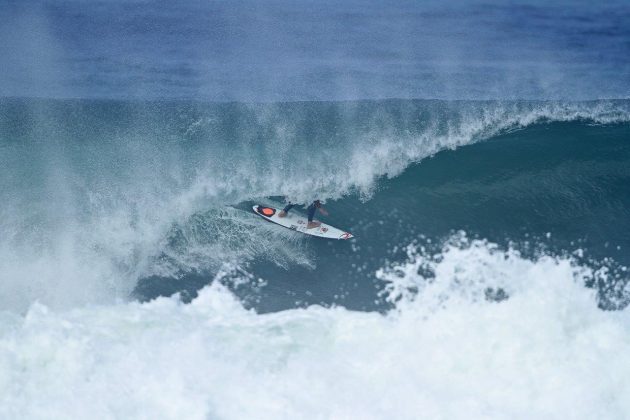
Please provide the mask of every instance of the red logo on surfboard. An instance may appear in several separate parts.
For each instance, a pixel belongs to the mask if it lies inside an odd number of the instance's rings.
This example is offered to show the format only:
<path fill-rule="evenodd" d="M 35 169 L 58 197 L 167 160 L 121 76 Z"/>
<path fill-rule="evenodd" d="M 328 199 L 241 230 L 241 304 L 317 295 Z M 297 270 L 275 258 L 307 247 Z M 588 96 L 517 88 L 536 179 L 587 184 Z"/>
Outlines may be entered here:
<path fill-rule="evenodd" d="M 276 210 L 276 209 L 269 207 L 258 206 L 257 211 L 261 214 L 267 217 L 271 217 L 275 214 Z"/>

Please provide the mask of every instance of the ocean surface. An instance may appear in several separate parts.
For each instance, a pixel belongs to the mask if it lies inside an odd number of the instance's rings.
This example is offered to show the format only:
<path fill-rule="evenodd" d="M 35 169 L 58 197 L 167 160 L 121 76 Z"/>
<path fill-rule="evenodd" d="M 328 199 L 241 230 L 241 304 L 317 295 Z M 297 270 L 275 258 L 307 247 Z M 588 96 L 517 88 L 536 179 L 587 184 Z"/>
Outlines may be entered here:
<path fill-rule="evenodd" d="M 392 2 L 219 2 L 74 1 L 0 2 L 0 418 L 193 419 L 397 418 L 464 419 L 624 419 L 630 409 L 630 29 L 630 5 L 626 2 Z M 331 215 L 320 219 L 355 234 L 350 241 L 328 241 L 306 236 L 266 222 L 250 210 L 254 204 L 307 203 L 320 198 Z"/>

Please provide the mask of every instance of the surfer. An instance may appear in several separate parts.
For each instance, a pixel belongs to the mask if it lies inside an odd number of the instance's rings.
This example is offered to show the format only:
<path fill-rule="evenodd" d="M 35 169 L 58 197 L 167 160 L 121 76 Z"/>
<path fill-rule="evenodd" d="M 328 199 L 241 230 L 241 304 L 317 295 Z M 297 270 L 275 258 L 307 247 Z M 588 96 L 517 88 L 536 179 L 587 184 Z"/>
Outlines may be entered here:
<path fill-rule="evenodd" d="M 317 227 L 321 225 L 321 222 L 317 221 L 313 221 L 314 215 L 318 209 L 323 215 L 328 216 L 329 214 L 326 210 L 321 204 L 320 200 L 316 200 L 307 207 L 308 222 L 307 227 L 309 229 Z M 295 206 L 290 202 L 284 209 L 279 212 L 278 217 L 285 217 L 290 210 Z"/>

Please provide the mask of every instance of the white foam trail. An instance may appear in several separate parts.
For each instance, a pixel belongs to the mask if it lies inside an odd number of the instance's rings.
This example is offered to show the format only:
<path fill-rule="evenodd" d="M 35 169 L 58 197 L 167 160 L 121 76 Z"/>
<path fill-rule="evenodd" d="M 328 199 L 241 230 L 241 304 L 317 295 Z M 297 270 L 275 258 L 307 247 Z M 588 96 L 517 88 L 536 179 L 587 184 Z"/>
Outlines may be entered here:
<path fill-rule="evenodd" d="M 495 419 L 516 418 L 561 419 L 624 418 L 630 408 L 630 367 L 624 355 L 630 351 L 630 317 L 628 311 L 608 312 L 599 310 L 592 292 L 581 284 L 593 272 L 566 258 L 543 257 L 533 261 L 480 240 L 463 245 L 447 245 L 439 257 L 425 257 L 410 249 L 411 260 L 380 271 L 379 276 L 392 284 L 392 300 L 402 297 L 394 291 L 414 288 L 419 291 L 399 300 L 396 308 L 385 315 L 315 307 L 262 315 L 244 309 L 218 281 L 205 289 L 189 306 L 173 298 L 162 298 L 146 304 L 130 303 L 55 312 L 35 303 L 24 318 L 4 312 L 0 326 L 0 418 L 119 418 L 186 419 L 401 418 Z M 510 297 L 500 302 L 485 300 L 486 288 L 503 288 Z"/>

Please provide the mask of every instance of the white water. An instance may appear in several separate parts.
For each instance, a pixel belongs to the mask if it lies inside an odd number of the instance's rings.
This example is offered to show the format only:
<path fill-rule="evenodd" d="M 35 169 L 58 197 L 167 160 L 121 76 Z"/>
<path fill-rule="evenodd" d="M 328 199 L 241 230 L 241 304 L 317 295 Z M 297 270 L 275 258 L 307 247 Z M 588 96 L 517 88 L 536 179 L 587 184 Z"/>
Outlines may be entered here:
<path fill-rule="evenodd" d="M 630 408 L 630 366 L 625 358 L 630 350 L 630 318 L 628 311 L 606 312 L 598 309 L 593 292 L 581 286 L 585 277 L 601 275 L 568 259 L 545 257 L 532 261 L 482 241 L 447 246 L 439 257 L 426 257 L 410 248 L 410 261 L 377 272 L 389 285 L 389 296 L 398 306 L 385 315 L 314 307 L 261 315 L 245 310 L 218 281 L 203 290 L 198 299 L 186 306 L 174 298 L 162 298 L 146 304 L 126 303 L 54 312 L 39 304 L 33 304 L 24 317 L 5 312 L 0 323 L 0 418 L 205 419 L 385 418 L 502 419 L 526 418 L 547 419 L 626 418 Z M 510 297 L 498 303 L 483 299 L 486 288 L 502 288 Z M 417 273 L 419 268 L 433 274 L 423 277 Z"/>

